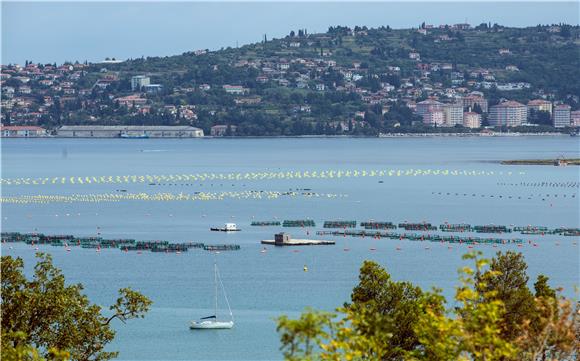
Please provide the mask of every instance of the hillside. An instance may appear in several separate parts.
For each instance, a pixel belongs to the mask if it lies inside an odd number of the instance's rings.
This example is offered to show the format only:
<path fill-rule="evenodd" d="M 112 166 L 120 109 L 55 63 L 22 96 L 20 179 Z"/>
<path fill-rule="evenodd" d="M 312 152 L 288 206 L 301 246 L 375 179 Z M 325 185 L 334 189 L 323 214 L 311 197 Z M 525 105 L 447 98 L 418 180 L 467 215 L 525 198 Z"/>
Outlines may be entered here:
<path fill-rule="evenodd" d="M 416 103 L 429 98 L 445 103 L 457 102 L 474 91 L 485 97 L 491 107 L 506 98 L 526 104 L 531 99 L 546 99 L 552 102 L 570 104 L 573 110 L 578 109 L 580 92 L 580 28 L 565 25 L 513 28 L 484 24 L 473 28 L 461 23 L 454 26 L 434 27 L 423 24 L 420 28 L 410 29 L 332 27 L 324 34 L 308 34 L 306 30 L 293 31 L 283 39 L 267 39 L 259 43 L 213 51 L 200 50 L 169 57 L 151 57 L 95 64 L 27 64 L 23 67 L 2 66 L 3 106 L 3 124 L 37 124 L 53 128 L 63 124 L 195 125 L 209 134 L 213 125 L 223 125 L 221 135 L 375 134 L 392 131 L 449 131 L 441 127 L 434 128 L 423 124 L 422 118 L 413 112 Z M 535 129 L 545 130 L 552 122 L 544 116 L 534 116 L 529 121 L 539 124 Z M 143 84 L 130 84 L 133 76 L 144 76 Z M 481 115 L 485 126 L 487 115 L 485 111 L 476 109 Z M 459 125 L 452 131 L 469 131 Z"/>

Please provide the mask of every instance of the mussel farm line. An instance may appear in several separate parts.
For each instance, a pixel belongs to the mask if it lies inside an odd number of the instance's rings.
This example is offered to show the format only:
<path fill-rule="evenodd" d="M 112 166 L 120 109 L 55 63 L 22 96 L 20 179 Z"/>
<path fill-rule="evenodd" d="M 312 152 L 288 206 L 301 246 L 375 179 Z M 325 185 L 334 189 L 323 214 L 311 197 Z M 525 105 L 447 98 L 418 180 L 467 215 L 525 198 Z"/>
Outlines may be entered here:
<path fill-rule="evenodd" d="M 271 180 L 294 179 L 325 179 L 342 178 L 377 177 L 424 176 L 487 176 L 504 175 L 511 176 L 514 172 L 455 169 L 355 169 L 345 170 L 337 169 L 315 170 L 294 170 L 274 172 L 265 171 L 261 172 L 231 173 L 207 173 L 185 174 L 153 175 L 117 175 L 95 176 L 62 176 L 27 178 L 0 178 L 0 185 L 8 186 L 13 185 L 51 185 L 74 184 L 79 185 L 102 184 L 129 184 L 140 183 L 151 184 L 184 182 L 229 181 Z M 521 175 L 525 172 L 517 172 Z"/>
<path fill-rule="evenodd" d="M 100 237 L 76 237 L 72 235 L 46 235 L 38 233 L 1 232 L 1 243 L 11 243 L 22 242 L 31 245 L 46 245 L 66 247 L 78 246 L 82 248 L 87 248 L 100 250 L 106 248 L 117 248 L 125 252 L 132 251 L 145 251 L 169 253 L 172 252 L 186 252 L 190 249 L 194 248 L 201 249 L 208 251 L 220 251 L 239 250 L 241 245 L 231 244 L 207 244 L 195 242 L 171 243 L 167 241 L 137 241 L 133 239 L 104 239 Z"/>

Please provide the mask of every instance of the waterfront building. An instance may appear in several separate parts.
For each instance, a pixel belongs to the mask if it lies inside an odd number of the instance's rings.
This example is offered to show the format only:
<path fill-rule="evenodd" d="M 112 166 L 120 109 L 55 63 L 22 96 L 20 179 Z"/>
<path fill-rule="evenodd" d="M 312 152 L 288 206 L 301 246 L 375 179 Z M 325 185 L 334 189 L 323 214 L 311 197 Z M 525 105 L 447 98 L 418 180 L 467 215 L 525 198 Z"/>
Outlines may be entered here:
<path fill-rule="evenodd" d="M 216 125 L 211 127 L 210 131 L 210 135 L 213 136 L 226 136 L 228 131 L 228 127 L 230 128 L 231 134 L 231 135 L 235 134 L 236 130 L 237 130 L 237 126 L 233 125 Z"/>
<path fill-rule="evenodd" d="M 571 118 L 570 121 L 570 125 L 573 127 L 580 127 L 580 110 L 576 110 L 578 111 L 572 111 L 570 114 Z"/>
<path fill-rule="evenodd" d="M 473 112 L 465 112 L 463 115 L 463 126 L 468 128 L 472 128 L 472 129 L 481 127 L 481 115 L 477 113 Z"/>
<path fill-rule="evenodd" d="M 0 126 L 0 133 L 1 137 L 19 138 L 36 137 L 41 137 L 47 135 L 46 129 L 36 126 Z"/>
<path fill-rule="evenodd" d="M 515 101 L 506 101 L 502 103 L 491 107 L 490 106 L 489 122 L 491 126 L 506 126 L 511 127 L 518 126 L 526 122 L 527 118 L 527 106 Z"/>
<path fill-rule="evenodd" d="M 462 99 L 463 103 L 463 107 L 466 109 L 474 109 L 476 104 L 477 104 L 483 113 L 487 113 L 488 111 L 488 102 L 482 95 L 471 93 Z"/>
<path fill-rule="evenodd" d="M 435 110 L 437 111 L 428 112 L 423 115 L 423 120 L 424 124 L 435 127 L 444 126 L 445 124 L 445 116 L 444 112 L 440 110 Z"/>
<path fill-rule="evenodd" d="M 140 91 L 142 87 L 144 87 L 150 84 L 150 78 L 147 76 L 141 75 L 137 75 L 139 76 L 133 76 L 131 79 L 131 85 L 132 91 Z"/>
<path fill-rule="evenodd" d="M 549 101 L 541 99 L 536 99 L 528 102 L 527 107 L 528 105 L 528 111 L 533 110 L 537 112 L 542 111 L 550 113 L 551 116 L 552 114 L 552 103 Z"/>
<path fill-rule="evenodd" d="M 189 126 L 102 126 L 98 125 L 82 126 L 66 126 L 61 126 L 57 131 L 57 137 L 88 138 L 109 138 L 132 137 L 165 138 L 192 138 L 205 136 L 202 129 Z"/>
<path fill-rule="evenodd" d="M 444 123 L 445 126 L 453 127 L 454 126 L 463 124 L 463 107 L 462 103 L 455 103 L 451 104 L 445 104 L 444 109 L 444 114 L 445 118 Z"/>
<path fill-rule="evenodd" d="M 429 112 L 442 111 L 444 106 L 444 104 L 437 101 L 431 99 L 427 99 L 427 100 L 420 102 L 416 104 L 415 110 L 417 114 L 418 115 L 422 117 L 427 113 Z"/>
<path fill-rule="evenodd" d="M 569 127 L 571 124 L 571 107 L 566 104 L 561 104 L 554 107 L 553 120 L 553 126 L 557 128 Z"/>

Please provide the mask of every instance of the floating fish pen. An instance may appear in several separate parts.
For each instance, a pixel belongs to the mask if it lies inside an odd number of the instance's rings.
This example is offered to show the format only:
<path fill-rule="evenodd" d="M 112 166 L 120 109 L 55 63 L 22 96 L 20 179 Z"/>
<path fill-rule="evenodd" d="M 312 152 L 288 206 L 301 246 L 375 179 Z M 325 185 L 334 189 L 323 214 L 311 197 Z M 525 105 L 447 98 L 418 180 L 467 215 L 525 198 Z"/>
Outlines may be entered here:
<path fill-rule="evenodd" d="M 354 221 L 325 221 L 323 225 L 323 228 L 356 228 L 358 222 Z"/>
<path fill-rule="evenodd" d="M 396 229 L 397 225 L 391 222 L 379 222 L 369 221 L 367 222 L 362 222 L 361 221 L 360 226 L 366 229 Z"/>
<path fill-rule="evenodd" d="M 280 226 L 282 222 L 278 221 L 252 221 L 251 224 L 251 226 Z"/>
<path fill-rule="evenodd" d="M 69 235 L 54 235 L 48 236 L 41 234 L 24 234 L 16 232 L 2 232 L 1 237 L 2 242 L 10 243 L 23 242 L 29 244 L 43 244 L 62 247 L 77 246 L 87 249 L 117 248 L 123 251 L 132 251 L 171 252 L 185 252 L 193 248 L 202 249 L 210 251 L 219 251 L 238 250 L 242 247 L 234 244 L 220 245 L 205 245 L 204 243 L 196 242 L 171 243 L 167 241 L 137 241 L 133 239 L 104 239 L 100 237 L 77 237 Z"/>
<path fill-rule="evenodd" d="M 556 235 L 557 234 L 565 236 L 580 236 L 580 229 L 576 228 L 558 228 L 553 231 Z"/>
<path fill-rule="evenodd" d="M 425 231 L 437 230 L 437 227 L 434 226 L 430 223 L 408 223 L 404 222 L 406 223 L 399 223 L 398 227 L 406 230 Z"/>
<path fill-rule="evenodd" d="M 511 233 L 512 229 L 506 226 L 500 225 L 482 225 L 480 226 L 475 226 L 474 225 L 473 230 L 478 233 Z"/>
<path fill-rule="evenodd" d="M 459 232 L 457 233 L 466 232 L 470 232 L 472 229 L 471 225 L 467 224 L 443 224 L 439 226 L 439 229 L 444 232 Z"/>
<path fill-rule="evenodd" d="M 317 232 L 317 235 L 325 235 L 359 237 L 363 238 L 368 237 L 376 239 L 388 239 L 401 240 L 422 241 L 473 244 L 502 244 L 515 243 L 519 244 L 525 241 L 521 239 L 485 238 L 477 237 L 461 237 L 452 235 L 447 236 L 436 234 L 414 234 L 387 232 L 371 232 L 355 230 L 347 230 L 343 231 L 321 231 Z"/>
<path fill-rule="evenodd" d="M 222 245 L 204 245 L 203 249 L 207 251 L 226 251 L 239 250 L 241 249 L 240 245 L 230 244 L 224 244 Z"/>
<path fill-rule="evenodd" d="M 174 252 L 186 252 L 190 249 L 189 248 L 186 244 L 170 244 L 166 245 L 161 245 L 151 248 L 151 252 L 163 252 L 167 253 Z"/>
<path fill-rule="evenodd" d="M 526 226 L 522 227 L 515 227 L 514 226 L 513 231 L 518 232 L 548 232 L 548 227 L 540 226 Z"/>
<path fill-rule="evenodd" d="M 284 220 L 282 224 L 283 227 L 315 227 L 316 225 L 314 221 L 309 219 L 305 220 Z"/>

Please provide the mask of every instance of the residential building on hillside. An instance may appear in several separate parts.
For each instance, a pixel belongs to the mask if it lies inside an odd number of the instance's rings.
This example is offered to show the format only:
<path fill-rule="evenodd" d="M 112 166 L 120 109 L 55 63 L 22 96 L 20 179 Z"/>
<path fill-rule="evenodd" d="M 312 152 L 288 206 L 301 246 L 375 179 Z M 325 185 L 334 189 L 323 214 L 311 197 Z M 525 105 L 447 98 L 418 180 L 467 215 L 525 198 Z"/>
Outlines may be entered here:
<path fill-rule="evenodd" d="M 469 109 L 474 110 L 476 103 L 484 114 L 488 112 L 488 101 L 481 95 L 472 93 L 463 98 L 463 106 L 465 109 Z"/>
<path fill-rule="evenodd" d="M 463 126 L 468 128 L 472 128 L 472 129 L 481 127 L 481 115 L 477 113 L 473 112 L 465 112 L 463 115 Z"/>
<path fill-rule="evenodd" d="M 506 101 L 502 103 L 491 107 L 490 108 L 489 117 L 489 121 L 490 125 L 495 126 L 506 126 L 511 127 L 518 126 L 526 122 L 527 118 L 527 106 L 515 101 Z"/>
<path fill-rule="evenodd" d="M 140 95 L 128 95 L 130 96 L 120 97 L 113 100 L 119 104 L 119 105 L 127 107 L 131 107 L 135 106 L 135 107 L 144 105 L 147 103 L 147 99 L 143 98 L 142 99 Z"/>
<path fill-rule="evenodd" d="M 249 92 L 249 89 L 244 87 L 240 85 L 223 85 L 223 89 L 229 94 L 244 94 Z"/>
<path fill-rule="evenodd" d="M 444 110 L 445 119 L 444 124 L 447 126 L 452 127 L 456 125 L 463 125 L 463 107 L 462 103 L 454 103 L 452 104 L 444 104 Z"/>
<path fill-rule="evenodd" d="M 571 109 L 570 105 L 565 104 L 561 104 L 554 107 L 553 120 L 553 127 L 558 128 L 569 127 L 571 124 Z"/>
<path fill-rule="evenodd" d="M 533 110 L 537 112 L 542 111 L 550 113 L 551 116 L 552 112 L 552 103 L 549 101 L 541 99 L 536 99 L 534 100 L 530 100 L 527 105 L 528 106 L 528 110 Z"/>
<path fill-rule="evenodd" d="M 444 104 L 437 101 L 431 99 L 427 99 L 427 100 L 417 103 L 416 106 L 415 110 L 417 114 L 418 115 L 422 117 L 428 112 L 441 111 L 443 110 Z"/>
<path fill-rule="evenodd" d="M 150 78 L 147 76 L 141 75 L 137 75 L 139 76 L 133 76 L 131 79 L 131 85 L 132 91 L 140 91 L 142 87 L 146 86 L 150 84 Z"/>
<path fill-rule="evenodd" d="M 444 112 L 440 110 L 435 110 L 437 111 L 432 111 L 428 112 L 423 115 L 423 123 L 427 125 L 437 127 L 444 126 L 445 124 L 445 116 Z"/>

